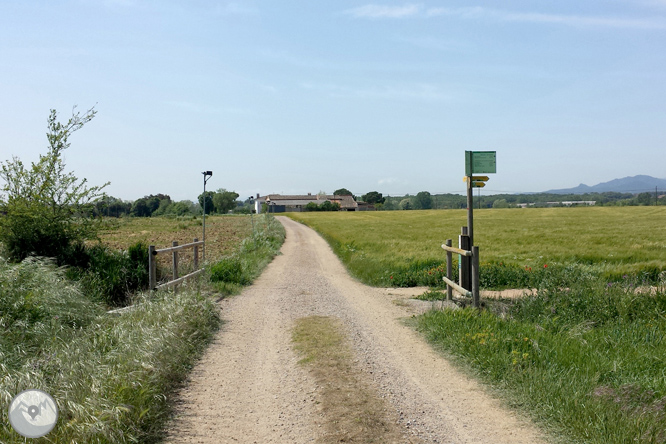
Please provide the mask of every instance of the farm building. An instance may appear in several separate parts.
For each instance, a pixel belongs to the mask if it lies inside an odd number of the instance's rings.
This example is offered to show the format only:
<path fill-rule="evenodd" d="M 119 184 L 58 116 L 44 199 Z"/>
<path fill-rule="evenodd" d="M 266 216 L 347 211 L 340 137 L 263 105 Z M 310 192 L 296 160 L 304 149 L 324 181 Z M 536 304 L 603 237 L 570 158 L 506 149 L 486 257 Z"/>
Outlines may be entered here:
<path fill-rule="evenodd" d="M 315 195 L 309 193 L 306 195 L 290 195 L 270 194 L 266 196 L 258 196 L 255 200 L 255 212 L 260 213 L 264 204 L 268 205 L 271 213 L 294 212 L 299 212 L 306 211 L 305 208 L 309 203 L 320 205 L 326 202 L 338 203 L 342 211 L 357 211 L 361 210 L 358 203 L 354 200 L 353 196 L 327 195 Z"/>

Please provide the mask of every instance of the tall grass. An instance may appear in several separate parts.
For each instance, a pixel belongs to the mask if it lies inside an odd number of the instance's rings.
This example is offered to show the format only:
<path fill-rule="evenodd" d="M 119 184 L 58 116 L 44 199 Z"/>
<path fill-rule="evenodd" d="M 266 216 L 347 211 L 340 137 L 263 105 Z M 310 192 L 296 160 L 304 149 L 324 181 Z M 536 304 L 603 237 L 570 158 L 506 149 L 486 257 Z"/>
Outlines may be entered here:
<path fill-rule="evenodd" d="M 568 289 L 554 284 L 543 288 L 533 297 L 495 303 L 492 310 L 477 311 L 472 309 L 427 313 L 418 320 L 418 327 L 432 343 L 456 357 L 460 363 L 471 368 L 483 379 L 508 395 L 511 402 L 566 438 L 567 442 L 604 443 L 662 443 L 666 442 L 666 321 L 666 280 L 653 292 L 637 287 L 638 282 L 630 279 L 618 284 L 609 284 L 589 277 L 576 275 L 569 279 Z"/>
<path fill-rule="evenodd" d="M 279 252 L 285 238 L 285 231 L 282 225 L 270 214 L 263 217 L 256 217 L 253 234 L 242 241 L 237 251 L 230 255 L 223 257 L 210 267 L 210 279 L 217 291 L 223 294 L 237 294 L 243 286 L 248 285 L 254 281 L 265 267 Z"/>
<path fill-rule="evenodd" d="M 177 294 L 170 292 L 139 293 L 129 297 L 134 307 L 119 314 L 105 313 L 110 301 L 99 295 L 115 294 L 110 289 L 125 298 L 134 278 L 144 276 L 144 245 L 126 251 L 115 253 L 106 247 L 93 246 L 78 270 L 58 268 L 49 260 L 31 258 L 15 265 L 0 259 L 0 398 L 5 406 L 21 391 L 32 388 L 41 389 L 51 394 L 57 402 L 60 414 L 55 429 L 35 442 L 110 443 L 158 442 L 163 434 L 163 426 L 169 415 L 175 390 L 221 323 L 214 301 L 186 284 L 181 285 Z M 232 236 L 225 238 L 225 251 L 237 251 L 234 255 L 249 280 L 253 280 L 278 251 L 284 239 L 283 227 L 272 218 L 258 222 L 255 235 L 243 241 L 238 237 L 240 232 L 249 232 L 250 219 L 233 218 Z M 10 428 L 6 407 L 0 410 L 0 443 L 23 443 L 25 439 Z M 209 284 L 199 282 L 206 294 L 214 293 Z M 74 273 L 77 280 L 67 279 Z"/>
<path fill-rule="evenodd" d="M 159 438 L 162 424 L 168 418 L 169 404 L 175 384 L 183 378 L 219 324 L 219 318 L 213 302 L 193 291 L 138 296 L 136 308 L 119 316 L 107 315 L 102 308 L 83 295 L 77 285 L 65 279 L 64 272 L 46 261 L 28 260 L 18 264 L 0 263 L 0 349 L 2 377 L 0 381 L 0 396 L 5 406 L 22 390 L 33 388 L 41 389 L 51 394 L 57 402 L 60 414 L 56 428 L 40 441 L 48 442 L 122 443 L 152 441 Z M 10 428 L 5 407 L 1 410 L 0 442 L 25 442 L 23 438 Z"/>

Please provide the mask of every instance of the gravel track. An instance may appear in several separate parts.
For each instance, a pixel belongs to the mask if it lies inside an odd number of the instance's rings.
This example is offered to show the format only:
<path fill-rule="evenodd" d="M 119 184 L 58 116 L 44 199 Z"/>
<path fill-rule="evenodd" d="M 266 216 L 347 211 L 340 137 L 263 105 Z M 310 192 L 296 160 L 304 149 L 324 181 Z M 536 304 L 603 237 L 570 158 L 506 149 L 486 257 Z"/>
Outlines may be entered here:
<path fill-rule="evenodd" d="M 299 364 L 291 342 L 291 329 L 296 319 L 313 315 L 332 316 L 341 319 L 345 325 L 354 348 L 356 362 L 377 390 L 377 395 L 388 400 L 404 433 L 403 442 L 442 443 L 537 443 L 545 442 L 536 428 L 505 409 L 477 383 L 458 371 L 400 320 L 414 313 L 414 305 L 393 303 L 399 293 L 365 286 L 352 279 L 325 241 L 312 230 L 285 217 L 278 217 L 288 233 L 282 252 L 255 282 L 240 295 L 220 303 L 225 324 L 189 377 L 188 383 L 178 396 L 175 417 L 169 429 L 167 443 L 312 443 L 323 434 L 323 420 L 317 406 L 318 389 L 306 369 Z"/>

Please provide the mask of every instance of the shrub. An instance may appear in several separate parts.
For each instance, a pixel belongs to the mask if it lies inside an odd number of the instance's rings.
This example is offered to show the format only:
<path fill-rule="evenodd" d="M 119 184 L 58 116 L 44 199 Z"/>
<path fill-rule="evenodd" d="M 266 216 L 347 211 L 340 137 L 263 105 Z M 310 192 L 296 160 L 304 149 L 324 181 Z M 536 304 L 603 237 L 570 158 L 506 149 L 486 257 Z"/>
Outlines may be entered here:
<path fill-rule="evenodd" d="M 92 299 L 102 302 L 109 306 L 122 306 L 127 304 L 132 293 L 146 289 L 148 285 L 149 276 L 148 265 L 148 247 L 143 242 L 138 242 L 129 247 L 128 251 L 115 251 L 103 245 L 96 245 L 82 249 L 79 253 L 76 260 L 76 266 L 68 270 L 68 277 L 79 281 L 85 294 Z"/>
<path fill-rule="evenodd" d="M 232 283 L 242 285 L 246 285 L 250 283 L 250 279 L 244 271 L 240 258 L 234 256 L 223 259 L 211 267 L 211 281 L 216 282 L 221 282 Z"/>

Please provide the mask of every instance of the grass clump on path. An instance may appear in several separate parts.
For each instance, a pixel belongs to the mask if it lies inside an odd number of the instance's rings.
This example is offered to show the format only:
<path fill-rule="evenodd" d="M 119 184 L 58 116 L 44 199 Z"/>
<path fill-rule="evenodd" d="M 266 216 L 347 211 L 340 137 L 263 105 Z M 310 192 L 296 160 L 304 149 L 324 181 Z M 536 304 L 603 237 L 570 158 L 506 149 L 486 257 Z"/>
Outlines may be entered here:
<path fill-rule="evenodd" d="M 666 281 L 653 293 L 637 293 L 635 282 L 608 285 L 590 278 L 572 283 L 570 288 L 553 287 L 541 289 L 537 295 L 504 303 L 500 313 L 470 309 L 427 313 L 419 318 L 418 327 L 432 343 L 458 358 L 464 365 L 471 366 L 482 379 L 504 392 L 512 402 L 571 442 L 601 443 L 666 443 L 666 380 L 663 375 L 666 361 Z"/>
<path fill-rule="evenodd" d="M 303 357 L 300 362 L 308 367 L 320 388 L 319 396 L 326 429 L 325 434 L 318 439 L 319 443 L 336 443 L 340 442 L 363 443 L 377 443 L 402 442 L 401 435 L 395 420 L 391 419 L 382 400 L 370 386 L 358 369 L 354 368 L 352 354 L 340 321 L 334 318 L 317 316 L 298 319 L 293 330 L 293 340 Z"/>

